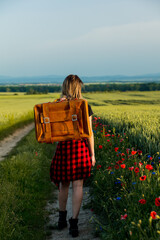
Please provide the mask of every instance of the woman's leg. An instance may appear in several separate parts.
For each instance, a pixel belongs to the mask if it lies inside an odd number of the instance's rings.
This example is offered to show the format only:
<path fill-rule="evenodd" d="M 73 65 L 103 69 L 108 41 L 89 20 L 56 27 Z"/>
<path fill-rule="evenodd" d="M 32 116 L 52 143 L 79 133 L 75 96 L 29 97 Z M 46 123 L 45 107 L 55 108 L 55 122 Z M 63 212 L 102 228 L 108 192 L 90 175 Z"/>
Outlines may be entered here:
<path fill-rule="evenodd" d="M 64 211 L 66 210 L 66 206 L 68 197 L 68 193 L 70 182 L 66 182 L 64 183 L 60 183 L 59 194 L 58 198 L 59 200 L 59 209 L 60 211 Z"/>
<path fill-rule="evenodd" d="M 73 219 L 77 219 L 79 214 L 80 209 L 83 197 L 83 179 L 79 180 L 76 180 L 72 182 L 72 217 Z"/>

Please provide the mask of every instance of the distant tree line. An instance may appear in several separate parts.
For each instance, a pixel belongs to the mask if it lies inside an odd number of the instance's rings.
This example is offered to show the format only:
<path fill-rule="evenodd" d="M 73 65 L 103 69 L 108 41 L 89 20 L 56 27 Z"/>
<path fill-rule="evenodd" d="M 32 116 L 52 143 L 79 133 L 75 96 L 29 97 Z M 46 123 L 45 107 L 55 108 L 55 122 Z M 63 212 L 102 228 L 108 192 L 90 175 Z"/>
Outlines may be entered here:
<path fill-rule="evenodd" d="M 153 83 L 133 83 L 121 84 L 117 83 L 109 84 L 110 83 L 102 84 L 89 84 L 82 88 L 82 92 L 86 92 L 107 91 L 156 91 L 160 90 L 160 83 L 156 83 L 152 82 Z M 45 86 L 47 85 L 41 86 L 37 85 L 27 86 L 16 86 L 12 85 L 14 86 L 0 86 L 0 92 L 24 92 L 27 94 L 37 94 L 41 93 L 46 94 L 48 93 L 59 92 L 61 91 L 61 87 L 60 85 L 54 86 Z"/>

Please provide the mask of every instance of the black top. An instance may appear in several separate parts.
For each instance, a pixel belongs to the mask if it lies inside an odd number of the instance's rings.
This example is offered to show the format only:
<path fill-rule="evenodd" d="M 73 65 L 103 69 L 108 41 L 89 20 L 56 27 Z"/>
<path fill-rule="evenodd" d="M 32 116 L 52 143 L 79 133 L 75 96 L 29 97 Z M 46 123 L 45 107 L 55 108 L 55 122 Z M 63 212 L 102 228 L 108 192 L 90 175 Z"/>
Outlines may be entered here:
<path fill-rule="evenodd" d="M 89 116 L 93 115 L 93 112 L 91 107 L 88 103 L 88 110 Z"/>

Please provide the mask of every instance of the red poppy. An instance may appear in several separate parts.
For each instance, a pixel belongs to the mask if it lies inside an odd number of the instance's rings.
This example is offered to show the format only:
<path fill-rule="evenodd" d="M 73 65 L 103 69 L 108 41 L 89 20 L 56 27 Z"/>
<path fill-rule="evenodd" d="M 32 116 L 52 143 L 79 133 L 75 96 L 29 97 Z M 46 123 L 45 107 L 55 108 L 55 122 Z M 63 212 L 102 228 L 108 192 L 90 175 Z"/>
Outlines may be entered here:
<path fill-rule="evenodd" d="M 150 216 L 153 218 L 151 219 L 156 219 L 156 217 L 157 213 L 154 211 L 153 210 L 150 214 Z"/>
<path fill-rule="evenodd" d="M 152 170 L 153 170 L 153 166 L 149 164 L 147 164 L 145 168 L 149 170 L 149 171 Z"/>
<path fill-rule="evenodd" d="M 156 206 L 160 206 L 160 197 L 159 197 L 155 199 L 155 204 Z"/>
<path fill-rule="evenodd" d="M 153 158 L 154 157 L 150 157 L 149 160 L 152 160 Z"/>
<path fill-rule="evenodd" d="M 137 165 L 137 162 L 134 162 L 134 165 Z"/>
<path fill-rule="evenodd" d="M 142 181 L 146 180 L 146 175 L 142 176 L 140 178 L 141 182 Z"/>
<path fill-rule="evenodd" d="M 123 161 L 126 159 L 122 158 L 122 162 Z"/>
<path fill-rule="evenodd" d="M 104 147 L 101 145 L 99 145 L 99 149 L 102 149 Z"/>
<path fill-rule="evenodd" d="M 125 154 L 123 153 L 121 153 L 121 156 L 125 156 Z"/>
<path fill-rule="evenodd" d="M 117 152 L 119 148 L 117 147 L 113 148 L 115 149 L 115 152 Z"/>
<path fill-rule="evenodd" d="M 135 168 L 133 166 L 128 168 L 130 169 L 129 170 L 131 171 Z"/>
<path fill-rule="evenodd" d="M 109 138 L 108 140 L 107 138 L 107 142 L 110 142 Z"/>
<path fill-rule="evenodd" d="M 139 155 L 142 155 L 142 151 L 140 150 L 137 151 Z"/>
<path fill-rule="evenodd" d="M 143 164 L 142 162 L 139 162 L 139 163 L 140 168 Z"/>
<path fill-rule="evenodd" d="M 134 155 L 138 152 L 136 151 L 131 151 L 131 154 Z"/>
<path fill-rule="evenodd" d="M 97 169 L 101 168 L 101 165 L 97 165 Z"/>
<path fill-rule="evenodd" d="M 115 169 L 119 169 L 119 166 L 117 165 L 115 165 Z"/>
<path fill-rule="evenodd" d="M 108 167 L 107 170 L 111 170 L 112 168 L 113 167 Z"/>
<path fill-rule="evenodd" d="M 126 166 L 127 165 L 123 164 L 121 166 L 122 169 L 126 168 Z"/>
<path fill-rule="evenodd" d="M 97 120 L 97 117 L 94 117 L 94 120 Z"/>
<path fill-rule="evenodd" d="M 120 160 L 116 163 L 118 164 L 122 164 L 122 161 Z"/>
<path fill-rule="evenodd" d="M 138 173 L 139 172 L 139 168 L 137 166 L 134 171 L 136 172 L 134 173 Z"/>
<path fill-rule="evenodd" d="M 146 204 L 146 200 L 145 199 L 141 199 L 140 198 L 139 203 L 144 204 Z"/>
<path fill-rule="evenodd" d="M 121 215 L 121 218 L 119 219 L 124 220 L 127 218 L 127 214 Z"/>

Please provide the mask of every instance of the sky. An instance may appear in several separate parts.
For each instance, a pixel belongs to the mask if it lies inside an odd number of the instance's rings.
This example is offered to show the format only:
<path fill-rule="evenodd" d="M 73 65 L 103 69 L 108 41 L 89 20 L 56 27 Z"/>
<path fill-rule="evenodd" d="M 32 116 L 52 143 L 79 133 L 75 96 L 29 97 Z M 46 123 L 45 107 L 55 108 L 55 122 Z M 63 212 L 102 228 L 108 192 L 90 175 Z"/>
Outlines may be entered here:
<path fill-rule="evenodd" d="M 30 76 L 53 75 L 60 75 L 77 74 L 81 76 L 125 75 L 139 75 L 153 73 L 160 73 L 160 0 L 154 0 L 76 0 L 0 0 L 0 75 L 11 76 Z"/>

